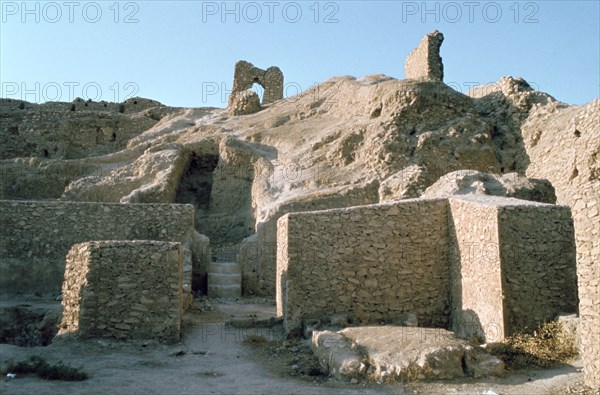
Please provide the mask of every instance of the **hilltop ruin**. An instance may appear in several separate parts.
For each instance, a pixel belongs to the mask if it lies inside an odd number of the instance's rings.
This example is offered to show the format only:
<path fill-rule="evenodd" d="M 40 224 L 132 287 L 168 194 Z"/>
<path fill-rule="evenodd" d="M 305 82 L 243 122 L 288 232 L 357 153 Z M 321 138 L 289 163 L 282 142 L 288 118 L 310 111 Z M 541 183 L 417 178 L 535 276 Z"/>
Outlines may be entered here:
<path fill-rule="evenodd" d="M 228 109 L 171 108 L 151 100 L 135 98 L 120 104 L 85 102 L 38 104 L 0 99 L 0 194 L 1 242 L 0 293 L 12 295 L 31 293 L 63 294 L 66 314 L 60 331 L 84 337 L 151 338 L 172 342 L 180 338 L 179 323 L 194 293 L 217 297 L 263 296 L 275 298 L 288 335 L 301 335 L 332 315 L 361 324 L 383 323 L 426 326 L 453 331 L 462 336 L 498 340 L 564 313 L 579 313 L 585 380 L 593 388 L 600 387 L 600 294 L 598 287 L 600 252 L 600 98 L 582 106 L 570 106 L 530 87 L 524 79 L 508 77 L 463 94 L 445 85 L 440 50 L 444 35 L 436 31 L 427 35 L 405 61 L 405 81 L 382 75 L 332 78 L 289 100 L 283 98 L 283 74 L 277 66 L 262 70 L 243 60 L 235 64 L 234 87 Z M 168 325 L 141 325 L 139 319 L 152 306 L 168 312 Z M 100 331 L 93 315 L 80 313 L 79 305 L 116 319 Z M 256 82 L 265 88 L 262 103 L 246 91 Z M 105 264 L 117 280 L 91 276 Z M 153 275 L 168 267 L 172 276 L 164 285 Z M 150 261 L 152 270 L 139 269 Z"/>

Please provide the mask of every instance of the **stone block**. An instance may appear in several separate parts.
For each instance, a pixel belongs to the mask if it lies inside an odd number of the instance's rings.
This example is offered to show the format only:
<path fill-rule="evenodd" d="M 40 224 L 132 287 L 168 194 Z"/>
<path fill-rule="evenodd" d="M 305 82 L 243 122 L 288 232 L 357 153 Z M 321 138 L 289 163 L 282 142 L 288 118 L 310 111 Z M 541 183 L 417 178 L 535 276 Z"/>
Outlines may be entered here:
<path fill-rule="evenodd" d="M 185 300 L 182 289 L 183 275 L 183 257 L 180 243 L 153 241 L 96 241 L 77 244 L 72 247 L 67 256 L 67 264 L 63 285 L 63 316 L 59 335 L 71 334 L 79 338 L 112 338 L 120 340 L 139 339 L 154 339 L 168 343 L 180 341 L 181 322 Z"/>

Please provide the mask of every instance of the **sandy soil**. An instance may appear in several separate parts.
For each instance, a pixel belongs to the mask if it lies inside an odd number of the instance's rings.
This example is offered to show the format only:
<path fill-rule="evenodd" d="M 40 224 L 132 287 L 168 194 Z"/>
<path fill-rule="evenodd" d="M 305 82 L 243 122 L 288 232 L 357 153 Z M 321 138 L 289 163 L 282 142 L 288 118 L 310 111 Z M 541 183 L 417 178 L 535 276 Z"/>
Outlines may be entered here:
<path fill-rule="evenodd" d="M 341 383 L 322 374 L 306 340 L 284 340 L 281 325 L 273 322 L 275 305 L 269 304 L 219 302 L 196 299 L 191 309 L 186 314 L 183 342 L 172 345 L 163 345 L 152 342 L 138 342 L 122 343 L 103 340 L 79 342 L 57 340 L 48 347 L 25 348 L 4 344 L 0 344 L 0 369 L 4 368 L 9 360 L 21 360 L 33 355 L 41 355 L 51 362 L 63 361 L 73 366 L 80 366 L 91 375 L 88 380 L 81 382 L 50 382 L 31 376 L 18 377 L 11 380 L 0 378 L 0 394 L 56 394 L 60 393 L 111 394 L 230 394 L 430 394 L 538 394 L 591 393 L 582 386 L 581 361 L 559 368 L 514 373 L 504 378 L 493 378 L 476 381 L 468 379 L 433 383 L 386 384 L 370 383 Z"/>

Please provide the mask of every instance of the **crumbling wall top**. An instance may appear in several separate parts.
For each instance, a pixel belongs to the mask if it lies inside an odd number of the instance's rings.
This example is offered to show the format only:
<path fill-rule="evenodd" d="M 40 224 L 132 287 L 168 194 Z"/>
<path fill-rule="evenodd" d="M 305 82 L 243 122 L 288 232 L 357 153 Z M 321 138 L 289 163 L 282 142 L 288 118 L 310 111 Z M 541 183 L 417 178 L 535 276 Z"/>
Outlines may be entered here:
<path fill-rule="evenodd" d="M 264 92 L 262 104 L 267 104 L 283 98 L 283 74 L 278 67 L 272 66 L 265 70 L 256 67 L 251 63 L 240 59 L 235 65 L 232 95 L 252 88 L 253 84 L 257 83 L 264 88 Z"/>
<path fill-rule="evenodd" d="M 422 79 L 434 81 L 443 81 L 443 66 L 442 59 L 440 55 L 440 48 L 444 39 L 443 34 L 436 30 L 423 37 L 420 43 L 408 56 L 404 64 L 406 79 Z"/>

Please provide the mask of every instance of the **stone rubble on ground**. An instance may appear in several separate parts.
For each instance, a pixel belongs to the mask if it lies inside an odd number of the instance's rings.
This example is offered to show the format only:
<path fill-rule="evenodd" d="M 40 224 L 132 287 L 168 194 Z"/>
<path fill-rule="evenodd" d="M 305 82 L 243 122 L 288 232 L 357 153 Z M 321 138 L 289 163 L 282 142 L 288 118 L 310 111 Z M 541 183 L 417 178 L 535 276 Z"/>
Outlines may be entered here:
<path fill-rule="evenodd" d="M 466 341 L 458 339 L 452 332 L 437 328 L 386 326 L 363 326 L 344 329 L 338 332 L 326 331 L 314 331 L 312 339 L 312 347 L 322 367 L 334 377 L 342 381 L 367 380 L 384 382 L 451 379 L 462 377 L 480 378 L 490 376 L 504 376 L 504 363 L 481 348 L 470 344 Z"/>

